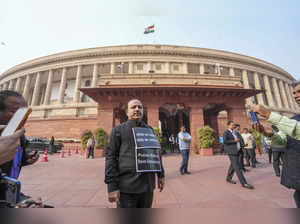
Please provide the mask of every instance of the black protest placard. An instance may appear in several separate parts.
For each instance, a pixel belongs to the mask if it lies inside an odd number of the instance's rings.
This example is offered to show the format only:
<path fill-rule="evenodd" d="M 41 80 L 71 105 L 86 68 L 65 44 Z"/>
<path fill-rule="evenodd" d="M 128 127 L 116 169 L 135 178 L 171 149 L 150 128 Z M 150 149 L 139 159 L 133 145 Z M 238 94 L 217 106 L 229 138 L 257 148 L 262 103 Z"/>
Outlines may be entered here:
<path fill-rule="evenodd" d="M 148 128 L 147 128 L 135 127 L 137 128 L 133 128 L 133 133 L 135 142 L 136 154 L 136 168 L 137 172 L 160 172 L 161 170 L 161 163 L 160 156 L 159 152 L 161 147 L 159 142 L 157 138 L 152 129 Z"/>

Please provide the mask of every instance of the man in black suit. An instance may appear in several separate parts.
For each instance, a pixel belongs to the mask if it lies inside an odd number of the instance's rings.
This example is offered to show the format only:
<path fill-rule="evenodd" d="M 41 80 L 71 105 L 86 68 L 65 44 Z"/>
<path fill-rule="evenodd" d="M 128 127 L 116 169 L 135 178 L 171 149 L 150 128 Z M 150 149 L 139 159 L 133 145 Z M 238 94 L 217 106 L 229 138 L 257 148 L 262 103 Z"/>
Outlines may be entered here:
<path fill-rule="evenodd" d="M 139 100 L 133 99 L 128 102 L 127 115 L 129 120 L 113 128 L 111 133 L 109 142 L 106 151 L 105 178 L 105 182 L 108 188 L 108 200 L 111 202 L 117 202 L 117 208 L 151 208 L 153 200 L 153 193 L 155 186 L 156 175 L 157 177 L 157 187 L 162 191 L 164 187 L 164 170 L 161 162 L 161 158 L 159 155 L 161 171 L 159 172 L 152 169 L 148 170 L 138 171 L 138 164 L 146 160 L 136 159 L 142 152 L 137 153 L 137 144 L 135 140 L 134 130 L 141 128 L 148 130 L 149 128 L 153 132 L 152 127 L 142 121 L 143 115 L 143 105 Z M 150 146 L 149 151 L 154 150 Z"/>
<path fill-rule="evenodd" d="M 240 124 L 235 124 L 235 127 L 234 132 L 238 139 L 240 139 L 240 150 L 238 152 L 239 161 L 240 167 L 243 172 L 247 172 L 251 170 L 246 169 L 244 163 L 244 150 L 245 144 L 243 139 L 240 133 Z"/>
<path fill-rule="evenodd" d="M 236 184 L 236 182 L 232 180 L 232 178 L 234 174 L 235 171 L 242 186 L 243 187 L 249 189 L 254 189 L 253 185 L 248 184 L 245 178 L 241 169 L 241 166 L 239 162 L 239 150 L 241 150 L 241 145 L 240 143 L 241 139 L 237 137 L 237 136 L 234 131 L 235 127 L 234 122 L 232 121 L 228 121 L 227 126 L 228 124 L 228 129 L 224 132 L 223 136 L 224 146 L 224 150 L 228 155 L 231 163 L 228 172 L 227 176 L 226 181 L 232 184 Z"/>

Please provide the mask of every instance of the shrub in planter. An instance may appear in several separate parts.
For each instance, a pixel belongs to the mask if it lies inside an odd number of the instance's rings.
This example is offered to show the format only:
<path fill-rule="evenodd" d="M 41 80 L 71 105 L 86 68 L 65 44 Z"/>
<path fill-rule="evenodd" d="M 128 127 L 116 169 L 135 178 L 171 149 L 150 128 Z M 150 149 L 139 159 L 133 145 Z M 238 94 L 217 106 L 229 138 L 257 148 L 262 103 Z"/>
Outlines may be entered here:
<path fill-rule="evenodd" d="M 107 135 L 105 131 L 101 128 L 96 128 L 98 129 L 94 130 L 94 134 L 96 142 L 95 149 L 95 157 L 101 157 L 105 156 L 105 149 L 107 145 Z"/>
<path fill-rule="evenodd" d="M 200 150 L 200 154 L 203 155 L 212 155 L 213 152 L 212 147 L 215 139 L 213 135 L 214 131 L 211 127 L 207 126 L 202 127 L 204 128 L 198 128 L 197 131 L 197 145 Z"/>
<path fill-rule="evenodd" d="M 95 148 L 98 149 L 105 149 L 107 145 L 107 135 L 105 131 L 101 128 L 97 128 L 94 132 L 94 134 L 96 142 Z"/>

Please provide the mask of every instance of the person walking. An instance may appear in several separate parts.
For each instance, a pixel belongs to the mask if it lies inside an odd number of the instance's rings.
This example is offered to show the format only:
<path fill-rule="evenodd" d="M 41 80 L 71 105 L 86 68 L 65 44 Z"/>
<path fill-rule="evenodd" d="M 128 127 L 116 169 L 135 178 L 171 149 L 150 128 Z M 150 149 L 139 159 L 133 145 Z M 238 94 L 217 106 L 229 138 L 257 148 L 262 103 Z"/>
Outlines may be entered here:
<path fill-rule="evenodd" d="M 181 175 L 187 174 L 191 174 L 188 170 L 188 165 L 190 150 L 190 143 L 192 139 L 192 138 L 188 132 L 186 130 L 185 126 L 182 126 L 181 129 L 182 130 L 178 133 L 179 149 L 181 153 L 182 157 L 182 162 L 180 167 L 180 171 Z"/>
<path fill-rule="evenodd" d="M 256 167 L 256 164 L 254 150 L 255 152 L 254 145 L 254 139 L 252 135 L 247 128 L 244 128 L 243 130 L 242 137 L 244 141 L 245 145 L 245 150 L 244 150 L 246 157 L 245 155 L 246 161 L 246 165 L 249 166 L 251 161 L 251 167 L 254 168 Z"/>
<path fill-rule="evenodd" d="M 253 185 L 248 184 L 246 180 L 240 167 L 242 166 L 239 163 L 239 150 L 241 150 L 240 143 L 241 140 L 237 137 L 234 131 L 235 126 L 233 121 L 228 121 L 227 125 L 228 129 L 224 132 L 223 136 L 224 146 L 224 151 L 228 154 L 230 162 L 230 166 L 228 170 L 226 180 L 227 182 L 232 184 L 236 184 L 236 182 L 232 180 L 234 173 L 237 175 L 242 187 L 249 189 L 254 189 Z"/>
<path fill-rule="evenodd" d="M 91 155 L 92 159 L 94 159 L 94 155 L 95 139 L 93 135 L 88 139 L 87 145 L 88 153 L 87 159 L 90 158 Z"/>
<path fill-rule="evenodd" d="M 171 134 L 170 138 L 169 136 L 169 143 L 171 152 L 174 153 L 175 152 L 175 148 L 176 140 L 174 136 L 174 134 Z"/>

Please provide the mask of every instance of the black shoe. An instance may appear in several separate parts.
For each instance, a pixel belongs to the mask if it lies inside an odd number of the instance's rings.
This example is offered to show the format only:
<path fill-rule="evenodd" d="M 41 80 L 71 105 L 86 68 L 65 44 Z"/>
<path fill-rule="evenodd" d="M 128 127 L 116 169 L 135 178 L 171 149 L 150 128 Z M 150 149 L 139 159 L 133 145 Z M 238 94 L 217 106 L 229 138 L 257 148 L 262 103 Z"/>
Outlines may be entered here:
<path fill-rule="evenodd" d="M 185 174 L 189 174 L 188 175 L 192 173 L 188 171 L 186 171 Z"/>
<path fill-rule="evenodd" d="M 247 167 L 250 167 L 250 164 L 246 164 L 243 166 Z"/>
<path fill-rule="evenodd" d="M 280 177 L 280 174 L 276 174 L 277 177 Z"/>
<path fill-rule="evenodd" d="M 227 182 L 232 184 L 236 184 L 236 182 L 230 179 L 226 179 Z"/>
<path fill-rule="evenodd" d="M 256 168 L 256 165 L 253 165 L 250 167 L 255 168 Z"/>
<path fill-rule="evenodd" d="M 250 172 L 250 170 L 245 168 L 244 167 L 243 172 Z"/>
<path fill-rule="evenodd" d="M 248 184 L 242 184 L 242 187 L 249 189 L 254 189 L 254 187 L 252 185 Z"/>
<path fill-rule="evenodd" d="M 184 172 L 180 171 L 180 174 L 182 175 L 186 174 Z"/>

